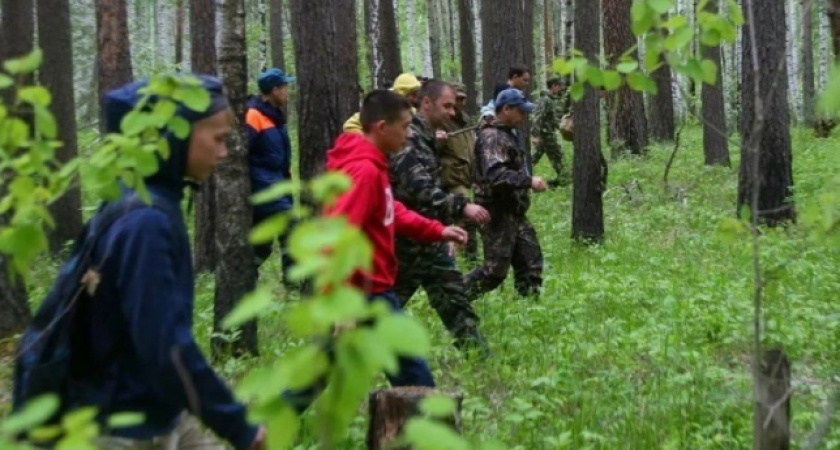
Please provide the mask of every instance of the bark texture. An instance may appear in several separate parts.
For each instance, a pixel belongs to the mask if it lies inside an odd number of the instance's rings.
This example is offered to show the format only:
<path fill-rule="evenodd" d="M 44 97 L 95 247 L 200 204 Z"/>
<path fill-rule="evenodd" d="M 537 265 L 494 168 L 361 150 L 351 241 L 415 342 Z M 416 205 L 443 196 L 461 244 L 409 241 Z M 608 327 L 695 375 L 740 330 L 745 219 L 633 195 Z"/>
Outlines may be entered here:
<path fill-rule="evenodd" d="M 669 141 L 673 140 L 675 132 L 675 127 L 674 106 L 672 88 L 672 74 L 670 66 L 666 63 L 651 74 L 657 86 L 657 93 L 651 96 L 650 107 L 650 134 L 652 139 L 656 141 Z M 662 60 L 664 63 L 664 56 Z"/>
<path fill-rule="evenodd" d="M 473 14 L 472 0 L 458 0 L 459 15 L 460 49 L 461 71 L 462 81 L 465 85 L 467 90 L 467 110 L 473 117 L 478 111 L 478 94 L 476 82 L 477 75 L 476 70 L 475 18 Z"/>
<path fill-rule="evenodd" d="M 273 67 L 281 68 L 285 70 L 285 62 L 283 24 L 283 19 L 284 9 L 283 0 L 269 0 L 270 6 L 270 38 L 271 58 Z"/>
<path fill-rule="evenodd" d="M 396 77 L 402 73 L 401 52 L 394 3 L 389 0 L 365 0 L 365 27 L 370 49 L 368 56 L 368 62 L 374 88 L 379 88 L 388 83 L 392 83 Z"/>
<path fill-rule="evenodd" d="M 509 67 L 516 64 L 523 64 L 529 67 L 533 72 L 534 51 L 531 37 L 533 28 L 533 0 L 483 0 L 481 4 L 481 10 L 483 70 L 482 77 L 484 99 L 490 99 L 497 84 L 507 81 Z"/>
<path fill-rule="evenodd" d="M 802 72 L 803 94 L 803 115 L 806 126 L 812 127 L 815 123 L 815 72 L 813 42 L 813 26 L 812 13 L 814 6 L 812 0 L 802 0 L 803 9 L 802 24 Z"/>
<path fill-rule="evenodd" d="M 717 82 L 713 85 L 703 83 L 701 93 L 702 97 L 701 116 L 703 120 L 703 140 L 705 165 L 719 165 L 730 166 L 730 157 L 728 148 L 726 120 L 723 95 L 723 74 L 721 70 L 721 52 L 718 46 L 713 47 L 701 46 L 702 55 L 704 59 L 711 60 L 718 68 Z M 712 13 L 717 13 L 717 1 L 713 0 L 707 4 L 706 11 Z"/>
<path fill-rule="evenodd" d="M 98 68 L 98 99 L 102 99 L 107 92 L 132 81 L 132 74 L 131 55 L 128 32 L 126 7 L 125 0 L 96 0 L 96 11 L 98 54 L 97 62 Z M 105 124 L 100 107 L 100 130 L 104 130 Z"/>

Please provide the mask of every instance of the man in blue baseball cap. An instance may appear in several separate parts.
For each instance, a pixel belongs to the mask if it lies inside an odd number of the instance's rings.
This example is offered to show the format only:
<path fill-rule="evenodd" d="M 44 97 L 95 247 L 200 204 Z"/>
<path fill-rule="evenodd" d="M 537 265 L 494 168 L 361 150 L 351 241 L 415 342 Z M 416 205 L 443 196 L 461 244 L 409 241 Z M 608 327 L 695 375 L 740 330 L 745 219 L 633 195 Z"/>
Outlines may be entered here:
<path fill-rule="evenodd" d="M 248 101 L 245 120 L 246 126 L 248 157 L 252 192 L 257 193 L 276 183 L 291 179 L 291 162 L 292 148 L 288 133 L 286 116 L 282 108 L 288 101 L 290 84 L 297 78 L 286 74 L 281 69 L 271 68 L 259 75 L 257 82 L 261 95 L 251 97 Z M 293 205 L 292 196 L 288 195 L 269 203 L 254 205 L 253 216 L 253 225 L 255 226 L 272 216 L 289 211 Z M 292 228 L 290 225 L 280 238 L 280 246 L 282 269 L 286 286 L 290 286 L 286 274 L 294 263 L 287 251 L 287 240 Z M 256 265 L 260 266 L 272 253 L 273 242 L 255 246 Z"/>
<path fill-rule="evenodd" d="M 495 118 L 492 123 L 483 124 L 478 133 L 475 149 L 475 201 L 490 212 L 491 221 L 482 227 L 482 236 L 485 260 L 483 265 L 464 276 L 471 302 L 479 296 L 496 288 L 506 279 L 509 268 L 513 265 L 516 291 L 523 296 L 537 296 L 541 290 L 543 259 L 536 232 L 526 216 L 530 203 L 530 191 L 543 192 L 548 187 L 541 177 L 532 176 L 526 150 L 521 144 L 516 128 L 522 125 L 535 107 L 519 89 L 511 88 L 501 91 L 495 100 Z"/>

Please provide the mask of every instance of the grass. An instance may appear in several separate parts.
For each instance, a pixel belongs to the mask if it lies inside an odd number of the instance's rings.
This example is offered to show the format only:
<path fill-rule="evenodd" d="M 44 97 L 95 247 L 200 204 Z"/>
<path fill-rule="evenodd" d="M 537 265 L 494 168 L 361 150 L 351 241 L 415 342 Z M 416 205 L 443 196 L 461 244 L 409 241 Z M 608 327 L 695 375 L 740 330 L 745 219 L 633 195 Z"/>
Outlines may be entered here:
<path fill-rule="evenodd" d="M 722 219 L 734 216 L 737 185 L 738 148 L 731 147 L 734 168 L 704 168 L 700 127 L 687 127 L 669 179 L 673 187 L 665 190 L 660 181 L 672 146 L 654 145 L 647 157 L 623 159 L 611 162 L 609 188 L 604 197 L 607 235 L 604 246 L 582 247 L 571 242 L 571 187 L 536 195 L 529 215 L 539 234 L 545 257 L 544 294 L 539 302 L 517 298 L 511 282 L 475 303 L 484 333 L 497 357 L 484 363 L 468 360 L 450 345 L 449 337 L 422 292 L 413 299 L 408 310 L 426 324 L 434 341 L 431 362 L 439 386 L 464 391 L 464 433 L 479 440 L 498 439 L 512 449 L 592 448 L 739 449 L 752 446 L 752 388 L 749 365 L 752 335 L 752 274 L 748 239 L 724 239 L 717 230 Z M 810 241 L 800 225 L 784 230 L 770 230 L 761 237 L 762 265 L 774 273 L 765 300 L 765 345 L 783 345 L 792 362 L 795 388 L 792 398 L 794 448 L 798 448 L 815 425 L 829 392 L 835 388 L 840 344 L 836 295 L 840 288 L 840 248 Z M 825 182 L 838 171 L 838 138 L 816 141 L 810 130 L 793 129 L 794 175 L 798 207 L 813 203 Z M 274 359 L 298 343 L 289 339 L 276 314 L 264 317 L 260 323 L 261 361 L 229 359 L 216 367 L 233 381 L 252 365 Z M 213 280 L 207 275 L 197 279 L 196 334 L 205 349 L 212 326 Z M 366 423 L 362 406 L 342 449 L 363 448 Z M 271 284 L 284 303 L 277 257 L 263 268 L 262 282 Z M 42 298 L 55 270 L 54 264 L 42 270 L 32 298 Z M 840 432 L 833 431 L 822 448 L 840 448 Z M 315 440 L 305 435 L 298 449 L 316 448 Z M 549 178 L 553 175 L 546 160 L 535 171 Z M 0 369 L 6 385 L 9 369 Z"/>

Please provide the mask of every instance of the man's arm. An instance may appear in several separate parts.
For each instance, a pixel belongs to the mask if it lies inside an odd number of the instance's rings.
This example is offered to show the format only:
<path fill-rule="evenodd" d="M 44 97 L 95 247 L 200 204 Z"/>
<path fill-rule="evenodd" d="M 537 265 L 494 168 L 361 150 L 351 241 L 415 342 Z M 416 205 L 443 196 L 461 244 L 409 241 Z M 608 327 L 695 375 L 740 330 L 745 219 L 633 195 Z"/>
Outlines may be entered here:
<path fill-rule="evenodd" d="M 175 250 L 172 240 L 172 225 L 168 217 L 159 210 L 144 208 L 127 216 L 115 225 L 114 239 L 110 240 L 117 263 L 117 281 L 122 311 L 126 318 L 133 347 L 149 379 L 155 383 L 161 398 L 178 408 L 189 409 L 217 434 L 239 449 L 249 448 L 257 435 L 257 428 L 247 422 L 245 406 L 235 400 L 230 390 L 209 365 L 194 340 L 192 333 L 192 299 L 180 294 L 175 275 L 174 256 Z"/>
<path fill-rule="evenodd" d="M 392 183 L 394 185 L 395 191 L 408 198 L 417 205 L 434 209 L 444 221 L 460 218 L 467 200 L 464 196 L 451 194 L 438 187 L 427 169 L 414 154 L 415 150 L 409 145 L 393 156 L 391 163 Z"/>
<path fill-rule="evenodd" d="M 393 204 L 395 216 L 395 230 L 396 234 L 403 236 L 422 243 L 440 242 L 443 238 L 444 225 L 437 221 L 429 219 L 405 207 L 401 202 L 394 200 Z"/>

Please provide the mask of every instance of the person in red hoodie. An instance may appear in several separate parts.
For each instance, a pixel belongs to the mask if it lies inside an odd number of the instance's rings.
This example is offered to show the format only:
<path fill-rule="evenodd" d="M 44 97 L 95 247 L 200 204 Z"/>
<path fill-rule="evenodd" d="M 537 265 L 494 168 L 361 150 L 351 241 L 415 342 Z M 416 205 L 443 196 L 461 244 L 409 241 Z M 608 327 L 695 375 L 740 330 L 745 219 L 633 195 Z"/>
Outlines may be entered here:
<path fill-rule="evenodd" d="M 368 273 L 359 272 L 351 279 L 351 283 L 365 292 L 371 300 L 379 298 L 387 301 L 396 312 L 401 310 L 401 304 L 392 290 L 396 278 L 398 265 L 395 253 L 395 234 L 426 243 L 448 241 L 463 244 L 467 242 L 467 231 L 455 226 L 447 227 L 437 221 L 426 218 L 408 209 L 398 201 L 394 200 L 389 179 L 387 154 L 394 153 L 402 148 L 409 132 L 408 127 L 411 121 L 411 106 L 405 98 L 390 90 L 374 90 L 364 98 L 360 115 L 363 134 L 345 133 L 339 136 L 333 148 L 327 152 L 327 170 L 341 171 L 352 178 L 352 188 L 324 211 L 329 216 L 343 215 L 366 234 L 374 248 L 372 271 Z M 388 377 L 392 386 L 434 386 L 433 378 L 426 361 L 414 358 L 400 358 L 398 375 Z"/>

